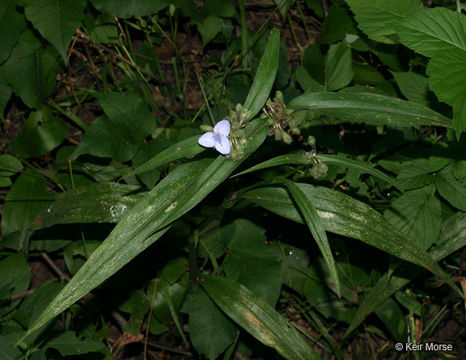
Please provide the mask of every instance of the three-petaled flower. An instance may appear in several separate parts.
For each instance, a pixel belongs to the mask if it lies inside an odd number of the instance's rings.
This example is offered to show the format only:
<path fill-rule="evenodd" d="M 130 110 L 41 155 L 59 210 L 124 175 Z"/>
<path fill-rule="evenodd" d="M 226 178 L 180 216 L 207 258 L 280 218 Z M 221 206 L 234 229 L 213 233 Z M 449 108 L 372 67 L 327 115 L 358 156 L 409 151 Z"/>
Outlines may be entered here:
<path fill-rule="evenodd" d="M 202 146 L 210 148 L 215 147 L 216 150 L 225 156 L 231 152 L 231 146 L 230 141 L 228 137 L 230 133 L 230 124 L 228 120 L 221 120 L 214 127 L 213 131 L 205 133 L 199 138 L 198 143 Z"/>

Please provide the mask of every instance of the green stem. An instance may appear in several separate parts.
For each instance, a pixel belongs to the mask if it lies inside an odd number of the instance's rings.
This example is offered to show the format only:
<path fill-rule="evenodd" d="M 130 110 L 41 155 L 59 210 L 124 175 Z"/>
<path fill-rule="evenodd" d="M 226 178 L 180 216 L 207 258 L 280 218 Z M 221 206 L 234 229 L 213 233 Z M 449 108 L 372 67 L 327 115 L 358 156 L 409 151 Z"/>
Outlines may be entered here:
<path fill-rule="evenodd" d="M 197 79 L 201 89 L 204 99 L 204 101 L 208 110 L 208 112 L 213 126 L 215 124 L 215 120 L 210 107 L 206 93 L 199 75 L 197 71 L 195 71 Z"/>
<path fill-rule="evenodd" d="M 456 0 L 456 4 L 457 10 L 460 14 L 461 12 L 461 0 Z"/>

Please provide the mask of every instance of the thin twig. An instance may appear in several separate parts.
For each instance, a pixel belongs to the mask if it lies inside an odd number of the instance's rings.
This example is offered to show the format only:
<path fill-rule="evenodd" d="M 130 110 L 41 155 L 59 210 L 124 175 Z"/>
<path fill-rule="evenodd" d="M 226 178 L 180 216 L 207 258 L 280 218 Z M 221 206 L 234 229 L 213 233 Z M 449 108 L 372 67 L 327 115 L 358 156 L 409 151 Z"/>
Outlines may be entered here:
<path fill-rule="evenodd" d="M 192 356 L 192 353 L 181 350 L 156 344 L 151 342 L 148 342 L 147 344 L 152 347 L 162 350 L 167 351 L 181 355 L 188 356 Z"/>
<path fill-rule="evenodd" d="M 48 255 L 48 254 L 44 252 L 40 252 L 41 257 L 46 261 L 48 265 L 52 268 L 59 277 L 60 278 L 60 282 L 68 282 L 70 281 L 70 277 L 67 274 L 63 273 Z"/>
<path fill-rule="evenodd" d="M 25 298 L 32 294 L 35 290 L 36 289 L 31 289 L 24 292 L 12 295 L 9 299 L 10 304 L 11 303 L 17 300 Z"/>

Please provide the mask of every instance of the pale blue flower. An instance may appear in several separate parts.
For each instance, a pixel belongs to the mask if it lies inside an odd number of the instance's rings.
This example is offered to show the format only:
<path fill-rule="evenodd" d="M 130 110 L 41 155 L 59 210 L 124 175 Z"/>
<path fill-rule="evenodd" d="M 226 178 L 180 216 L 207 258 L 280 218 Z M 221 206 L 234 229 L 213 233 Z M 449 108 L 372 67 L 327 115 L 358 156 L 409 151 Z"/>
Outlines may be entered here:
<path fill-rule="evenodd" d="M 215 147 L 216 150 L 222 154 L 225 155 L 229 154 L 231 150 L 231 145 L 228 136 L 230 133 L 230 124 L 228 120 L 221 120 L 214 127 L 213 131 L 205 133 L 199 138 L 198 143 L 202 146 L 210 148 Z"/>

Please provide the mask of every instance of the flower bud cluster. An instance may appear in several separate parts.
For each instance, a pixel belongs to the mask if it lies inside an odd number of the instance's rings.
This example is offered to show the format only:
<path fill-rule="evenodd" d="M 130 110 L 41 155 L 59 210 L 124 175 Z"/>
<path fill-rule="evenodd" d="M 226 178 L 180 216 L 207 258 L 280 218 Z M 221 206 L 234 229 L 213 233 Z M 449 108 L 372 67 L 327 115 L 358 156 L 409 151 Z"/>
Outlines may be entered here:
<path fill-rule="evenodd" d="M 246 135 L 244 129 L 246 125 L 250 115 L 250 111 L 243 108 L 242 104 L 237 104 L 234 110 L 230 111 L 230 113 L 227 117 L 231 124 L 230 141 L 231 141 L 232 149 L 228 157 L 230 159 L 234 161 L 241 159 L 244 155 L 244 150 L 247 144 L 247 140 Z"/>

